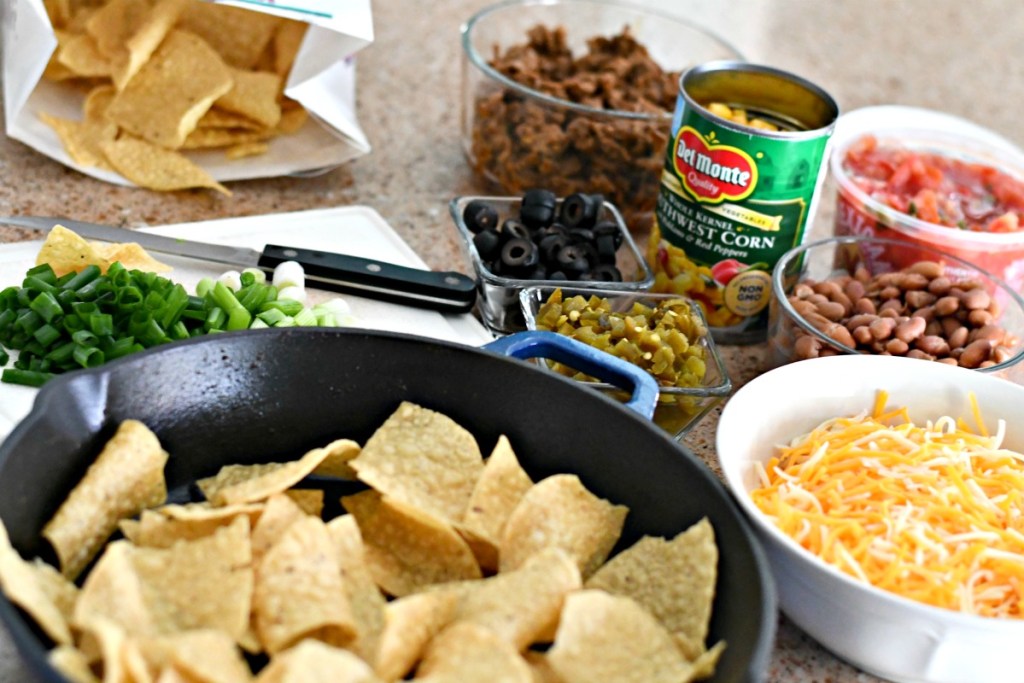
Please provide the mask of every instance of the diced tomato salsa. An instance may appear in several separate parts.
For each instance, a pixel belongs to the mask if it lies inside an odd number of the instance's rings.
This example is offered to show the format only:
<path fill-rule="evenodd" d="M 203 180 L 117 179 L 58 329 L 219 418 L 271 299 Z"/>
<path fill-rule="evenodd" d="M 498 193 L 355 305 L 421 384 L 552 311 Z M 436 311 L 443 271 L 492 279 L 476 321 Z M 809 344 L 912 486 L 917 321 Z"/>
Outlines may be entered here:
<path fill-rule="evenodd" d="M 1006 233 L 1024 230 L 1024 181 L 989 165 L 967 162 L 935 153 L 915 151 L 901 146 L 880 143 L 874 136 L 866 135 L 848 149 L 842 166 L 853 183 L 876 201 L 926 222 L 977 232 Z"/>

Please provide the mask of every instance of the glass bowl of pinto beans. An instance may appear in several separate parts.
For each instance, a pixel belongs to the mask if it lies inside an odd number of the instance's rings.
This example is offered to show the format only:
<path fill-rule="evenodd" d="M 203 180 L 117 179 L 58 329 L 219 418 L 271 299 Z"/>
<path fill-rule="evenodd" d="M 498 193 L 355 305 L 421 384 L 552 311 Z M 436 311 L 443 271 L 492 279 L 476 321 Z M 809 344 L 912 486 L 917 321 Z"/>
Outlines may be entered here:
<path fill-rule="evenodd" d="M 838 129 L 829 165 L 837 186 L 835 230 L 836 235 L 858 235 L 898 239 L 942 250 L 973 263 L 1000 278 L 1018 292 L 1024 291 L 1024 153 L 1009 141 L 971 122 L 929 110 L 887 106 L 853 111 Z"/>
<path fill-rule="evenodd" d="M 531 286 L 520 291 L 520 299 L 528 329 L 554 331 L 633 363 L 653 376 L 659 384 L 659 395 L 652 421 L 679 441 L 705 416 L 730 395 L 732 384 L 708 328 L 701 309 L 693 300 L 673 294 L 549 286 Z M 537 360 L 544 368 L 584 382 L 613 398 L 624 401 L 629 397 L 611 385 L 599 382 L 575 369 L 553 362 Z"/>
<path fill-rule="evenodd" d="M 1000 278 L 952 254 L 910 242 L 871 237 L 841 236 L 813 242 L 790 250 L 778 262 L 773 272 L 768 337 L 773 366 L 795 361 L 845 354 L 877 354 L 962 366 L 1024 384 L 1024 299 Z"/>

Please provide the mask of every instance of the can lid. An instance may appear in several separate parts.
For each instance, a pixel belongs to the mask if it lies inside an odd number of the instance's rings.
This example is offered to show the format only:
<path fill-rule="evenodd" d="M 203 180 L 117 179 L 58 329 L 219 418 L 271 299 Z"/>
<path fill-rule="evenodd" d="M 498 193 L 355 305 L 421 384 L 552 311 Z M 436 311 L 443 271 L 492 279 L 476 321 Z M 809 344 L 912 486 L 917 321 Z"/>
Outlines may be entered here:
<path fill-rule="evenodd" d="M 833 149 L 841 149 L 846 142 L 865 133 L 898 129 L 928 131 L 950 134 L 988 144 L 994 148 L 1024 155 L 1024 150 L 1006 138 L 991 130 L 966 119 L 944 112 L 922 108 L 899 105 L 881 105 L 861 108 L 842 114 L 838 119 L 832 140 Z"/>

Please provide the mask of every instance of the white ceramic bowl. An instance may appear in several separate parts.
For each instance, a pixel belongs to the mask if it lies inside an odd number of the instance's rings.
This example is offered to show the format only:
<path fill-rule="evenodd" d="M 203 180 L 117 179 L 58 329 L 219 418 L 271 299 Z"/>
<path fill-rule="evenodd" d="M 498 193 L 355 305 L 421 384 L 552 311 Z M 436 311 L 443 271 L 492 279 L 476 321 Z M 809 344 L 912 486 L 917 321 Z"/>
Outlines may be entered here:
<path fill-rule="evenodd" d="M 995 433 L 998 418 L 1007 421 L 1005 447 L 1024 452 L 1024 388 L 996 377 L 956 367 L 895 357 L 869 356 L 839 356 L 809 360 L 777 368 L 744 385 L 725 405 L 717 431 L 717 450 L 726 482 L 753 523 L 768 555 L 779 591 L 781 608 L 791 620 L 835 654 L 866 671 L 890 680 L 920 683 L 970 683 L 1024 681 L 1020 660 L 1024 637 L 1024 620 L 1002 620 L 968 615 L 919 603 L 859 582 L 814 556 L 774 526 L 752 501 L 748 493 L 758 485 L 753 462 L 767 462 L 775 447 L 831 418 L 871 409 L 878 389 L 888 390 L 890 406 L 907 406 L 915 423 L 942 415 L 969 416 L 968 392 L 974 392 L 990 433 Z"/>

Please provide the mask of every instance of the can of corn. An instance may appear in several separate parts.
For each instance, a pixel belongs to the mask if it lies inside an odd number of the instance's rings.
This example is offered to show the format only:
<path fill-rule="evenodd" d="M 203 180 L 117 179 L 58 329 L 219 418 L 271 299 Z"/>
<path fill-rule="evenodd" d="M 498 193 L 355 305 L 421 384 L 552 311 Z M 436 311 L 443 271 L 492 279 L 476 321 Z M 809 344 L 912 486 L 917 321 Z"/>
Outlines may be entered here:
<path fill-rule="evenodd" d="M 711 62 L 691 68 L 682 75 L 648 250 L 648 259 L 657 279 L 653 290 L 687 295 L 702 305 L 714 339 L 721 343 L 750 343 L 765 339 L 772 267 L 787 250 L 801 243 L 821 189 L 827 145 L 839 114 L 838 104 L 823 89 L 799 77 L 774 68 L 740 62 Z"/>

